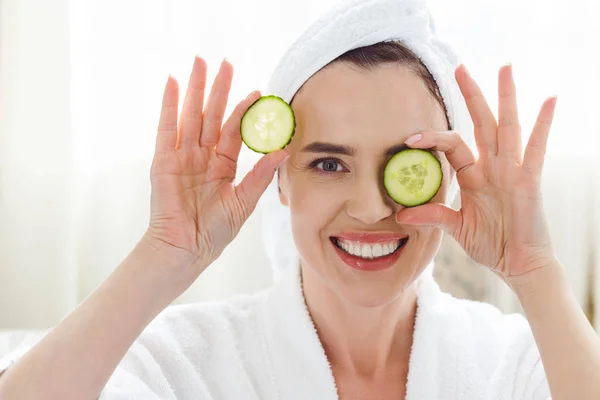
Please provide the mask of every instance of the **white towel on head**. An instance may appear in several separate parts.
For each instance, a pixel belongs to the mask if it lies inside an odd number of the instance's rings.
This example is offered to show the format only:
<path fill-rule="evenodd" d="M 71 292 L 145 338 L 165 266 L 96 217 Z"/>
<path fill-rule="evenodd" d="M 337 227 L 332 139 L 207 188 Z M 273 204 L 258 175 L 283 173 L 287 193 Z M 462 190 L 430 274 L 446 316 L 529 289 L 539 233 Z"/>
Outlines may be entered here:
<path fill-rule="evenodd" d="M 350 50 L 386 41 L 400 41 L 410 48 L 422 61 L 437 82 L 446 107 L 451 129 L 459 132 L 469 146 L 474 145 L 473 126 L 464 101 L 454 77 L 454 71 L 460 62 L 451 47 L 437 37 L 433 20 L 424 0 L 348 0 L 338 4 L 313 23 L 288 49 L 275 69 L 267 86 L 267 93 L 277 95 L 290 102 L 297 90 L 315 73 L 339 56 Z M 279 204 L 277 175 L 261 199 L 259 206 L 263 215 L 263 240 L 277 279 L 282 269 L 298 256 L 292 237 L 289 208 Z M 458 192 L 458 183 L 454 177 L 448 190 L 447 203 L 451 203 Z M 424 273 L 433 273 L 431 264 Z"/>

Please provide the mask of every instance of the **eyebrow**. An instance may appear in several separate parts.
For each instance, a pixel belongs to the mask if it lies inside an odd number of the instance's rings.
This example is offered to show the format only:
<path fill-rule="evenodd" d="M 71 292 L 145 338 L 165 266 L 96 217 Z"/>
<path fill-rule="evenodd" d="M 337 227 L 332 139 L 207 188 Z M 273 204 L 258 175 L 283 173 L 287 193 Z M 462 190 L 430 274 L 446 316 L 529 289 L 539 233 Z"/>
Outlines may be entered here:
<path fill-rule="evenodd" d="M 341 154 L 350 156 L 354 156 L 356 153 L 356 149 L 352 147 L 348 146 L 335 144 L 326 142 L 312 142 L 303 148 L 300 152 L 320 153 Z M 399 144 L 389 148 L 384 151 L 385 156 L 389 157 L 409 147 L 405 144 Z"/>

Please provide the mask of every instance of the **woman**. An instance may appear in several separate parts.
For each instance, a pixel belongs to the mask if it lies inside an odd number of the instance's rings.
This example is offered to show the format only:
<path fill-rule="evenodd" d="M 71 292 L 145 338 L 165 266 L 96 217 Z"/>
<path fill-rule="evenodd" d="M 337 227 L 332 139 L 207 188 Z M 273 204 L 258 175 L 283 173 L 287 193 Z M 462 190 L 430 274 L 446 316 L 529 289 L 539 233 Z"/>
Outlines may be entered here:
<path fill-rule="evenodd" d="M 303 72 L 282 90 L 297 115 L 297 131 L 288 148 L 264 156 L 238 186 L 232 186 L 241 144 L 239 125 L 243 113 L 261 94 L 253 91 L 221 126 L 233 72 L 230 64 L 224 60 L 204 108 L 206 64 L 200 57 L 195 60 L 180 118 L 177 81 L 170 77 L 166 85 L 152 166 L 152 215 L 148 230 L 132 252 L 99 289 L 27 353 L 8 357 L 15 362 L 0 379 L 0 399 L 89 398 L 126 399 L 484 399 L 577 399 L 600 398 L 600 341 L 580 310 L 552 248 L 542 209 L 540 178 L 556 98 L 545 100 L 523 157 L 512 70 L 506 65 L 499 72 L 499 119 L 497 123 L 478 87 L 462 65 L 455 70 L 455 77 L 475 127 L 477 158 L 456 130 L 460 116 L 449 85 L 431 58 L 414 53 L 424 49 L 405 32 L 404 40 L 380 40 L 350 49 Z M 215 303 L 178 306 L 160 312 L 190 285 L 220 254 L 241 228 L 272 180 L 281 206 L 288 208 L 297 258 L 291 257 L 279 281 L 266 292 Z M 504 316 L 490 306 L 452 298 L 440 292 L 428 269 L 439 247 L 443 231 L 454 237 L 475 261 L 491 269 L 513 289 L 521 301 L 530 325 L 520 316 Z M 443 164 L 444 183 L 430 203 L 409 210 L 392 202 L 382 187 L 381 170 L 392 154 L 404 147 L 431 149 Z M 343 11 L 347 19 L 385 15 L 370 1 L 344 4 L 319 21 L 329 22 Z M 415 3 L 379 1 L 413 22 Z M 461 210 L 455 211 L 446 206 L 452 199 L 454 176 L 460 186 Z"/>

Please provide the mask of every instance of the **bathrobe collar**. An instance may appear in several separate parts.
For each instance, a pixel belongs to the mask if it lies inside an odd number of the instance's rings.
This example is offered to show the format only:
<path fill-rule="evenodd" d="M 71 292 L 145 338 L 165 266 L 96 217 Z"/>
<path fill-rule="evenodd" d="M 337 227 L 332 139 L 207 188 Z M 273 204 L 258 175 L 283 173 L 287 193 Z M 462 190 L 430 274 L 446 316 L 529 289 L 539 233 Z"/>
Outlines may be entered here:
<path fill-rule="evenodd" d="M 331 368 L 306 306 L 301 285 L 300 264 L 298 260 L 294 260 L 271 290 L 263 304 L 262 320 L 265 331 L 266 346 L 279 398 L 286 399 L 316 399 L 331 400 L 338 399 L 336 386 Z M 417 311 L 409 367 L 406 400 L 421 398 L 435 399 L 439 397 L 439 387 L 430 383 L 444 381 L 446 389 L 454 377 L 450 365 L 461 365 L 459 346 L 451 346 L 448 352 L 449 343 L 441 344 L 455 337 L 451 329 L 445 332 L 426 332 L 436 327 L 438 320 L 444 321 L 448 316 L 441 300 L 444 295 L 430 273 L 434 266 L 431 264 L 419 278 L 417 294 Z M 443 347 L 443 352 L 435 351 Z"/>

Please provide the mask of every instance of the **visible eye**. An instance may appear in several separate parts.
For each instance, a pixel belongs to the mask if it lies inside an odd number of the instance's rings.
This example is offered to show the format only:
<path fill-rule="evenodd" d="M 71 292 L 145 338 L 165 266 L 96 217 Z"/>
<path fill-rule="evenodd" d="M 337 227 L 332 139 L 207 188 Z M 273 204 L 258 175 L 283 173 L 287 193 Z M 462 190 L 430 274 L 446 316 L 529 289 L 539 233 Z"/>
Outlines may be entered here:
<path fill-rule="evenodd" d="M 311 163 L 311 168 L 315 168 L 321 172 L 326 173 L 330 173 L 343 172 L 344 168 L 339 160 L 331 158 L 325 159 L 317 159 Z"/>
<path fill-rule="evenodd" d="M 316 166 L 316 167 L 324 172 L 340 172 L 344 170 L 341 165 L 337 160 L 329 159 L 327 160 L 319 161 Z"/>

